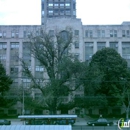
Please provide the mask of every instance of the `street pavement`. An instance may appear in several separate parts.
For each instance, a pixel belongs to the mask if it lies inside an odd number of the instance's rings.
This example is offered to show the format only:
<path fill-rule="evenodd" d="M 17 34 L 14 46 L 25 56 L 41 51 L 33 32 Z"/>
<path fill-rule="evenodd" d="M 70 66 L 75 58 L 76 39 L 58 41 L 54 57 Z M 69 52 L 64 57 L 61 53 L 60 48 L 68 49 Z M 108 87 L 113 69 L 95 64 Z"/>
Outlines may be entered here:
<path fill-rule="evenodd" d="M 76 120 L 75 124 L 73 125 L 76 126 L 81 125 L 82 126 L 87 125 L 87 121 L 92 120 L 94 119 L 88 118 L 79 118 L 79 116 Z M 11 125 L 23 125 L 23 121 L 22 121 L 19 119 L 11 119 Z M 109 119 L 112 120 L 114 123 L 114 125 L 118 125 L 116 124 L 117 120 L 113 119 Z M 9 118 L 9 120 L 10 120 L 10 119 Z"/>
<path fill-rule="evenodd" d="M 80 118 L 78 117 L 74 125 L 72 126 L 72 130 L 119 130 L 117 124 L 116 123 L 112 126 L 87 126 L 87 121 L 92 120 L 94 119 L 86 118 Z M 11 119 L 11 125 L 25 125 L 22 123 L 24 122 L 19 119 Z M 114 123 L 115 122 L 117 121 L 113 119 Z M 129 129 L 124 129 L 127 130 Z"/>
<path fill-rule="evenodd" d="M 119 130 L 118 127 L 119 126 L 83 126 L 79 125 L 81 126 L 74 126 L 73 125 L 72 130 Z M 126 130 L 130 130 L 130 129 L 123 129 Z"/>
<path fill-rule="evenodd" d="M 76 123 L 72 126 L 72 130 L 119 130 L 117 125 L 111 126 L 87 126 L 86 121 L 87 123 L 86 119 L 82 118 L 77 118 L 77 119 Z M 11 119 L 11 125 L 23 125 L 23 121 L 21 121 L 18 119 Z M 130 129 L 124 129 L 126 130 L 130 130 Z"/>
<path fill-rule="evenodd" d="M 87 125 L 87 121 L 93 120 L 95 119 L 89 118 L 80 118 L 78 117 L 75 124 L 73 125 Z M 114 118 L 110 119 L 107 120 L 113 121 L 114 126 L 115 125 L 117 125 L 116 121 L 117 123 L 117 119 L 112 119 Z"/>
<path fill-rule="evenodd" d="M 75 124 L 73 125 L 87 125 L 87 122 L 85 118 L 79 118 L 79 116 L 76 120 Z"/>
<path fill-rule="evenodd" d="M 82 118 L 77 118 L 77 119 L 74 125 L 87 125 L 87 124 L 86 121 L 87 123 L 86 119 Z M 11 120 L 11 125 L 23 125 L 23 121 L 22 121 L 19 119 L 9 119 L 7 120 Z"/>

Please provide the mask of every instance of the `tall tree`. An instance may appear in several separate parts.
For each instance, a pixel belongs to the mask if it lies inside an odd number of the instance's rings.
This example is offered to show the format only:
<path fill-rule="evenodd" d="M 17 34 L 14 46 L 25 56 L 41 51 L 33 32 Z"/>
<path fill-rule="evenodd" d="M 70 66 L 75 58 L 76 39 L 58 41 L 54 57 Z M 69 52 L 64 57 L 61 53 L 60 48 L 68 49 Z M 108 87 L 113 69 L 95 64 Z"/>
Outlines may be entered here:
<path fill-rule="evenodd" d="M 127 72 L 127 76 L 128 77 L 124 78 L 121 79 L 122 89 L 119 89 L 115 87 L 114 90 L 115 93 L 113 95 L 117 100 L 118 98 L 117 103 L 118 105 L 123 106 L 124 109 L 126 114 L 126 118 L 128 119 L 129 118 L 130 108 L 130 72 L 129 68 Z"/>
<path fill-rule="evenodd" d="M 8 101 L 5 94 L 6 94 L 7 90 L 8 92 L 10 88 L 10 84 L 11 85 L 13 81 L 11 79 L 6 73 L 6 72 L 5 68 L 4 68 L 2 63 L 0 61 L 0 107 L 4 107 L 7 106 L 8 102 Z"/>
<path fill-rule="evenodd" d="M 97 51 L 92 57 L 92 59 L 89 65 L 88 75 L 86 77 L 86 85 L 85 92 L 87 96 L 90 91 L 92 92 L 90 93 L 94 95 L 92 96 L 102 95 L 103 97 L 104 95 L 107 100 L 107 105 L 109 105 L 114 106 L 115 104 L 117 105 L 118 98 L 115 96 L 114 95 L 116 94 L 117 90 L 122 91 L 123 91 L 122 80 L 123 79 L 128 79 L 127 70 L 127 63 L 114 49 L 110 48 L 104 48 L 104 49 Z"/>
<path fill-rule="evenodd" d="M 42 95 L 39 101 L 35 101 L 38 103 L 39 107 L 48 109 L 51 113 L 55 114 L 57 109 L 59 109 L 61 104 L 63 107 L 63 98 L 67 98 L 70 93 L 78 88 L 81 84 L 80 79 L 81 74 L 82 76 L 81 69 L 81 63 L 77 60 L 74 59 L 70 53 L 70 45 L 72 45 L 73 38 L 72 36 L 72 32 L 66 31 L 67 30 L 50 35 L 50 34 L 43 31 L 40 32 L 42 33 L 38 36 L 32 35 L 29 40 L 28 42 L 30 43 L 31 53 L 33 54 L 34 58 L 38 60 L 40 64 L 44 69 L 47 75 L 46 77 L 36 78 L 28 68 L 25 62 L 22 59 L 22 64 L 24 73 L 31 79 L 33 84 L 32 87 L 41 91 Z"/>

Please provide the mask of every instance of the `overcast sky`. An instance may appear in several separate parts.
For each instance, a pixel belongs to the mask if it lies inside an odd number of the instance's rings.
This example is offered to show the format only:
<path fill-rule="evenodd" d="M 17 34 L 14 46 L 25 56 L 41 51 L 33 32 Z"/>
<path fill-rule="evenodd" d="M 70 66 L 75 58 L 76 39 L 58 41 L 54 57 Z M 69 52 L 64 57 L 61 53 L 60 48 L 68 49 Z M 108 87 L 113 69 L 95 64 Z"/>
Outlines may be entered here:
<path fill-rule="evenodd" d="M 77 18 L 81 18 L 84 25 L 91 25 L 111 24 L 120 24 L 124 21 L 130 21 L 130 0 L 76 0 L 77 2 Z M 40 25 L 41 23 L 41 0 L 0 0 L 0 25 Z"/>

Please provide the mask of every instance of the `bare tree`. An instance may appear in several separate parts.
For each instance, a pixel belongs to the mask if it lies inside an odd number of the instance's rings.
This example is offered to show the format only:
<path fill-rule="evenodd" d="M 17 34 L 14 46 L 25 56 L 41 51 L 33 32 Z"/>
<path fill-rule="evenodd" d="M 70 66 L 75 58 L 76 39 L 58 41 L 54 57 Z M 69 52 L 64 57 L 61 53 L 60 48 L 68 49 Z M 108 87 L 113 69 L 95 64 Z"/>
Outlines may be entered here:
<path fill-rule="evenodd" d="M 29 39 L 28 42 L 30 46 L 31 52 L 33 56 L 40 64 L 44 69 L 44 72 L 48 75 L 38 78 L 28 69 L 27 64 L 23 61 L 25 60 L 21 60 L 22 62 L 23 72 L 31 79 L 32 83 L 32 88 L 39 90 L 42 94 L 41 98 L 37 101 L 36 100 L 37 106 L 38 106 L 44 109 L 48 109 L 53 114 L 55 114 L 57 110 L 63 102 L 63 98 L 68 96 L 71 92 L 76 90 L 81 84 L 80 80 L 81 74 L 82 76 L 81 70 L 83 70 L 81 63 L 77 60 L 75 60 L 70 52 L 70 47 L 72 44 L 73 39 L 72 32 L 68 31 L 65 30 L 60 32 L 51 34 L 46 32 L 42 30 L 40 30 L 40 35 L 37 36 L 32 34 Z"/>

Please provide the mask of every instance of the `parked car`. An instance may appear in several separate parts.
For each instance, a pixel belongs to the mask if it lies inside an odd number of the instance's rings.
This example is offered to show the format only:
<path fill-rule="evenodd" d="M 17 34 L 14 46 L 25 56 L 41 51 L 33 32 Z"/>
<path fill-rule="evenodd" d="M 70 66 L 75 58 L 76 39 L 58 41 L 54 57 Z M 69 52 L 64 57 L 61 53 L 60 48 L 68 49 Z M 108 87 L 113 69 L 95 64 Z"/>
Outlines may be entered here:
<path fill-rule="evenodd" d="M 11 121 L 9 120 L 4 119 L 0 119 L 0 125 L 11 125 Z"/>
<path fill-rule="evenodd" d="M 86 123 L 90 126 L 108 126 L 113 125 L 113 122 L 111 121 L 106 120 L 108 119 L 102 118 L 97 119 L 99 120 L 89 121 Z"/>

